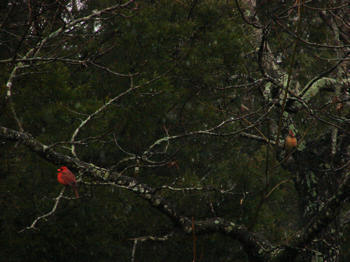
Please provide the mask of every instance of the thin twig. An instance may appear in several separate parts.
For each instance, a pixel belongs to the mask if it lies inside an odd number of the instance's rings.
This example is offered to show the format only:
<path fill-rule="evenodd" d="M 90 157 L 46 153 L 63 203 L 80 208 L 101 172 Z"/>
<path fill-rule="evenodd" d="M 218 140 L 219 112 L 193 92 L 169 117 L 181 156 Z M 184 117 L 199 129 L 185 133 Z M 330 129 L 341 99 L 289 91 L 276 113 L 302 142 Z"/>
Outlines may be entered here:
<path fill-rule="evenodd" d="M 131 258 L 131 262 L 134 262 L 135 260 L 135 254 L 138 241 L 137 239 L 134 239 L 134 242 L 132 250 Z"/>
<path fill-rule="evenodd" d="M 55 198 L 55 202 L 51 210 L 47 213 L 43 215 L 38 217 L 33 221 L 31 225 L 25 228 L 18 232 L 20 233 L 26 230 L 29 230 L 34 229 L 32 230 L 38 229 L 35 226 L 39 221 L 48 217 L 55 213 L 56 210 L 58 206 L 60 200 L 63 196 L 65 189 L 65 187 L 63 187 L 60 192 L 58 196 Z"/>

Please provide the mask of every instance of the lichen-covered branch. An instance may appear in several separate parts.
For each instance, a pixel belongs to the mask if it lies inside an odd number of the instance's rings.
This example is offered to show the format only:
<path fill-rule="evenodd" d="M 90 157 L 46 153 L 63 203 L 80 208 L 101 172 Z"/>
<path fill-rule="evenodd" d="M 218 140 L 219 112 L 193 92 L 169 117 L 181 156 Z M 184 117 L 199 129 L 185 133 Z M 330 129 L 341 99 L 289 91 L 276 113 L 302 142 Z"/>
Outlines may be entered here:
<path fill-rule="evenodd" d="M 115 172 L 110 173 L 107 169 L 98 167 L 90 163 L 87 163 L 72 157 L 61 154 L 57 152 L 33 138 L 30 134 L 16 131 L 5 127 L 0 127 L 0 137 L 7 140 L 20 142 L 34 152 L 50 162 L 54 164 L 63 164 L 71 166 L 92 176 L 96 180 L 112 186 L 117 186 L 132 192 L 150 203 L 152 207 L 157 209 L 167 216 L 177 226 L 181 228 L 185 233 L 190 234 L 192 231 L 192 224 L 191 219 L 178 213 L 167 200 L 157 194 L 157 190 L 146 184 L 140 183 L 134 178 L 122 175 Z M 243 226 L 221 218 L 212 218 L 204 220 L 195 221 L 196 231 L 197 234 L 220 232 L 229 236 L 239 241 L 252 258 L 253 256 L 258 261 L 267 261 L 266 259 L 274 248 L 268 241 L 249 231 Z M 57 206 L 58 201 L 52 212 L 46 216 L 52 215 Z M 38 222 L 33 221 L 34 225 Z"/>

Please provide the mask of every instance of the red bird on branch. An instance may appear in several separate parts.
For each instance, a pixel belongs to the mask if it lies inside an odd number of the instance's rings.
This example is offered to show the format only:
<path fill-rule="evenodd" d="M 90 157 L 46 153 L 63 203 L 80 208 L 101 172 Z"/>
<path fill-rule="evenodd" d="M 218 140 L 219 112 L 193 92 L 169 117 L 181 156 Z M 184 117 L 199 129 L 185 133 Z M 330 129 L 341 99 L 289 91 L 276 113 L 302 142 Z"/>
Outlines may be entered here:
<path fill-rule="evenodd" d="M 286 138 L 285 143 L 285 147 L 287 151 L 291 151 L 293 149 L 297 146 L 297 140 L 293 132 L 291 131 L 293 130 L 289 130 L 289 134 Z"/>
<path fill-rule="evenodd" d="M 76 181 L 75 175 L 65 166 L 63 166 L 56 170 L 58 171 L 57 178 L 58 182 L 66 186 L 71 186 L 74 191 L 76 198 L 79 198 L 79 195 L 77 190 Z"/>

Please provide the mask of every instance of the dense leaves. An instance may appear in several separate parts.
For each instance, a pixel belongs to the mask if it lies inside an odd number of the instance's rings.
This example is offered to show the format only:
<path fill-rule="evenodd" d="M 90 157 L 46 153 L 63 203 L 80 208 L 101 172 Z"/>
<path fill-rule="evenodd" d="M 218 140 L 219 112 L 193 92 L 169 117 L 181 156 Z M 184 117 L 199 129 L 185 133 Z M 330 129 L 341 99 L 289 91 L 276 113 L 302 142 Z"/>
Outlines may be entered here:
<path fill-rule="evenodd" d="M 307 228 L 308 224 L 338 191 L 346 177 L 344 169 L 348 160 L 348 127 L 349 119 L 347 63 L 338 62 L 346 55 L 344 27 L 340 19 L 333 23 L 332 9 L 345 19 L 339 2 L 329 6 L 318 3 L 313 8 L 289 1 L 257 1 L 255 18 L 251 1 L 169 1 L 70 1 L 29 1 L 4 1 L 0 13 L 0 77 L 1 85 L 0 126 L 30 133 L 37 140 L 73 160 L 72 170 L 80 177 L 79 189 L 80 199 L 74 200 L 72 192 L 68 187 L 53 214 L 38 221 L 34 228 L 26 229 L 37 218 L 50 212 L 62 188 L 56 181 L 57 165 L 25 144 L 1 137 L 0 174 L 1 212 L 0 257 L 6 257 L 8 261 L 82 261 L 180 261 L 254 261 L 253 256 L 263 260 L 277 246 L 283 248 L 293 242 L 291 257 L 308 255 L 308 262 L 316 256 L 313 250 L 323 251 L 324 245 L 298 246 L 295 231 Z M 192 226 L 198 234 L 186 231 L 176 216 L 172 217 L 135 189 L 103 181 L 77 165 L 80 160 L 119 174 L 151 186 L 154 199 L 165 201 L 181 216 L 193 219 Z M 254 253 L 243 243 L 253 237 L 237 237 L 217 231 L 204 230 L 194 222 L 221 217 L 240 225 L 272 242 L 271 249 Z M 330 241 L 333 248 L 343 243 L 340 228 L 331 240 L 326 233 L 340 226 L 341 215 L 348 210 L 340 203 L 334 212 L 336 219 L 324 227 L 320 239 Z M 298 149 L 289 157 L 283 149 L 283 137 L 291 129 L 295 130 L 299 141 Z M 344 106 L 343 112 L 336 108 L 342 99 Z M 346 261 L 348 243 L 342 249 Z M 340 34 L 333 34 L 337 24 Z M 333 149 L 335 131 L 338 137 Z M 120 4 L 112 10 L 105 8 Z"/>

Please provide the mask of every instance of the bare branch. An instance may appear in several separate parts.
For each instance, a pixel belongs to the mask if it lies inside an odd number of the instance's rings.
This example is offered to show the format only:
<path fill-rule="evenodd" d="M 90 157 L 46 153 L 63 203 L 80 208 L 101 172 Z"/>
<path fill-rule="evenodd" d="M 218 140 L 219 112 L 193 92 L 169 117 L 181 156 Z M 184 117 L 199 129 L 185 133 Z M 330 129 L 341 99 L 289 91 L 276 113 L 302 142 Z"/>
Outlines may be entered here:
<path fill-rule="evenodd" d="M 144 236 L 131 238 L 128 240 L 144 242 L 145 241 L 154 241 L 161 242 L 169 240 L 169 239 L 175 235 L 175 232 L 171 232 L 162 236 L 154 236 L 148 235 L 150 236 Z"/>
<path fill-rule="evenodd" d="M 63 187 L 60 192 L 58 196 L 55 198 L 55 202 L 51 210 L 47 213 L 43 215 L 38 217 L 33 221 L 31 225 L 25 228 L 18 232 L 20 232 L 20 233 L 26 230 L 33 230 L 37 229 L 36 226 L 36 225 L 40 220 L 45 219 L 50 216 L 54 214 L 57 209 L 58 205 L 60 201 L 63 196 L 65 189 L 65 187 Z"/>
<path fill-rule="evenodd" d="M 95 179 L 104 181 L 109 184 L 124 188 L 137 195 L 150 203 L 152 207 L 157 209 L 169 217 L 174 224 L 180 225 L 185 233 L 191 234 L 192 230 L 192 226 L 191 219 L 178 213 L 167 200 L 156 194 L 157 190 L 146 184 L 140 183 L 134 178 L 120 175 L 116 173 L 111 174 L 108 170 L 83 161 L 66 156 L 61 155 L 31 137 L 31 135 L 2 127 L 0 127 L 0 137 L 10 140 L 20 141 L 37 154 L 54 163 L 65 161 L 65 163 L 90 173 Z M 262 258 L 268 255 L 271 249 L 271 244 L 267 241 L 257 237 L 243 226 L 234 223 L 221 218 L 211 218 L 213 219 L 201 220 L 195 222 L 197 233 L 220 232 L 224 233 L 241 242 L 242 245 L 251 250 L 250 254 L 254 254 L 254 257 L 259 258 L 257 261 L 263 261 Z M 57 199 L 54 207 L 51 212 L 43 216 L 38 221 L 54 213 L 58 204 L 58 200 L 62 197 L 64 188 Z M 261 247 L 265 247 L 263 252 L 261 252 Z M 37 222 L 34 222 L 34 227 Z"/>
<path fill-rule="evenodd" d="M 91 114 L 84 120 L 81 123 L 74 131 L 70 141 L 72 143 L 76 140 L 75 139 L 82 128 L 92 119 L 97 115 L 102 112 L 106 109 L 112 104 L 117 101 L 124 96 L 137 89 L 141 87 L 139 86 L 133 86 L 131 83 L 131 87 L 127 89 L 127 90 L 123 92 L 111 99 L 106 103 L 95 111 L 95 112 Z M 74 156 L 76 156 L 75 147 L 73 143 L 71 147 L 71 151 Z"/>
<path fill-rule="evenodd" d="M 223 121 L 217 125 L 205 130 L 199 130 L 190 132 L 183 134 L 164 137 L 157 140 L 151 145 L 149 147 L 143 154 L 143 156 L 146 156 L 150 154 L 153 149 L 154 148 L 159 145 L 165 142 L 167 142 L 171 140 L 175 140 L 191 136 L 199 135 L 220 136 L 234 136 L 239 134 L 245 131 L 255 127 L 260 124 L 260 123 L 270 112 L 274 107 L 274 105 L 271 105 L 263 115 L 258 118 L 255 122 L 248 126 L 239 130 L 233 132 L 225 133 L 219 133 L 213 132 L 225 126 L 230 123 L 243 119 L 243 117 L 231 117 Z"/>
<path fill-rule="evenodd" d="M 311 80 L 305 87 L 301 92 L 300 95 L 302 98 L 306 92 L 311 88 L 313 84 L 322 78 L 325 77 L 335 70 L 340 65 L 341 65 L 350 54 L 350 52 L 347 52 L 334 66 L 323 72 L 319 75 Z"/>
<path fill-rule="evenodd" d="M 298 36 L 293 32 L 287 28 L 288 27 L 284 25 L 277 19 L 275 19 L 275 22 L 279 25 L 290 35 L 297 40 L 311 47 L 329 49 L 342 49 L 350 47 L 350 45 L 333 45 L 321 44 L 308 41 Z"/>

